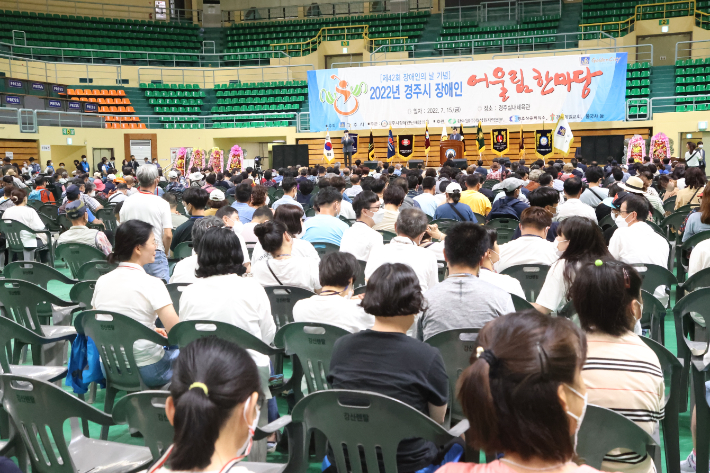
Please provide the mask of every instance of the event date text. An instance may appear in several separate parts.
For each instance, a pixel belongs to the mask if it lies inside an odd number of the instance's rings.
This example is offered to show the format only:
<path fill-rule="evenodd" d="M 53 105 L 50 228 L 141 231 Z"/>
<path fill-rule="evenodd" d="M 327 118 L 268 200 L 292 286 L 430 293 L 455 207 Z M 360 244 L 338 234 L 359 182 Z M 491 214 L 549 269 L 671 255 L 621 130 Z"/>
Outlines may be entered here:
<path fill-rule="evenodd" d="M 429 114 L 452 113 L 461 113 L 461 107 L 433 107 L 431 108 L 422 108 L 408 109 L 406 113 L 410 115 L 415 114 Z"/>

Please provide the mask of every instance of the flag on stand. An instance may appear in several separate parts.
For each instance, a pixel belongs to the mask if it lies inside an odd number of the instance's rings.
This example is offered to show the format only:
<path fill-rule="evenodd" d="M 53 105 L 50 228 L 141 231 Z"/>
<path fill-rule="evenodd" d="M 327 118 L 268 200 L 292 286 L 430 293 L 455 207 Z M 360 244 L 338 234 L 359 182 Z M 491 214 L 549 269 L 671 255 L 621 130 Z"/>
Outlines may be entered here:
<path fill-rule="evenodd" d="M 570 125 L 562 113 L 553 132 L 553 148 L 557 149 L 567 155 L 573 140 L 573 136 Z"/>
<path fill-rule="evenodd" d="M 369 139 L 368 154 L 368 160 L 373 160 L 375 159 L 375 155 L 374 140 L 372 130 L 371 130 Z"/>
<path fill-rule="evenodd" d="M 479 155 L 485 150 L 485 138 L 484 136 L 481 122 L 479 121 L 477 128 L 476 137 L 476 142 Z"/>
<path fill-rule="evenodd" d="M 430 148 L 430 138 L 428 128 L 428 121 L 425 125 L 425 153 L 428 155 Z"/>
<path fill-rule="evenodd" d="M 392 160 L 396 154 L 396 144 L 394 140 L 393 133 L 391 126 L 390 125 L 389 132 L 388 141 L 387 160 L 388 162 Z"/>
<path fill-rule="evenodd" d="M 449 139 L 448 134 L 446 128 L 445 124 L 442 130 L 442 134 L 440 139 L 441 141 L 445 141 Z"/>
<path fill-rule="evenodd" d="M 463 124 L 461 121 L 459 129 L 459 133 L 461 136 L 461 140 L 463 145 L 463 149 L 464 157 L 465 157 L 466 150 L 466 146 L 463 128 Z"/>
<path fill-rule="evenodd" d="M 325 161 L 326 159 L 329 164 L 334 158 L 334 153 L 332 144 L 331 139 L 329 135 L 329 132 L 327 132 L 324 145 L 324 155 Z"/>
<path fill-rule="evenodd" d="M 520 131 L 519 152 L 519 157 L 522 159 L 524 157 L 525 153 L 524 134 L 522 124 L 520 127 Z"/>

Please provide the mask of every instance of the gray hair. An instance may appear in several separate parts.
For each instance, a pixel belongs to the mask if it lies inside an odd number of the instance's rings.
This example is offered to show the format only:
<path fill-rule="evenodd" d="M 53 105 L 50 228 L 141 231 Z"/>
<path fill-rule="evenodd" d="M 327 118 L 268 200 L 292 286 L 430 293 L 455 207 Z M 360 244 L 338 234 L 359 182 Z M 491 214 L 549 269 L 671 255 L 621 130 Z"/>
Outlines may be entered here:
<path fill-rule="evenodd" d="M 199 245 L 203 237 L 208 229 L 214 227 L 224 227 L 224 223 L 223 220 L 215 216 L 209 216 L 197 220 L 194 224 L 192 228 L 192 233 L 191 233 L 193 245 L 193 248 L 197 254 L 199 250 Z"/>
<path fill-rule="evenodd" d="M 138 168 L 136 176 L 141 187 L 149 187 L 153 185 L 155 181 L 159 176 L 157 166 L 150 164 L 144 164 Z"/>
<path fill-rule="evenodd" d="M 540 169 L 536 169 L 529 172 L 529 180 L 533 181 L 534 182 L 539 182 L 539 181 L 540 176 L 544 173 L 544 171 Z"/>
<path fill-rule="evenodd" d="M 414 208 L 409 208 L 404 210 L 400 211 L 396 223 L 397 234 L 406 236 L 412 239 L 417 237 L 426 231 L 428 224 L 428 220 L 426 215 L 422 210 Z"/>

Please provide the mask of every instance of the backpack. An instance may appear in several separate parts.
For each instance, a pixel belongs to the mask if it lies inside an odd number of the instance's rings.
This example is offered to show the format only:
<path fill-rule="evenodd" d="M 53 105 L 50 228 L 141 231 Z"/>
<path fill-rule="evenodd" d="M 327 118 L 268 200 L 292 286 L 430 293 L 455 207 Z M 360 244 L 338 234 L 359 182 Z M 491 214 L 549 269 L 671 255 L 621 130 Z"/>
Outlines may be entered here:
<path fill-rule="evenodd" d="M 488 220 L 496 218 L 512 218 L 518 221 L 519 217 L 514 209 L 511 204 L 518 201 L 516 198 L 508 202 L 504 198 L 494 203 L 492 211 L 488 214 Z M 498 205 L 496 208 L 496 204 Z"/>
<path fill-rule="evenodd" d="M 30 194 L 29 193 L 28 200 L 33 200 L 42 201 L 41 194 L 41 190 L 37 190 L 35 189 Z"/>

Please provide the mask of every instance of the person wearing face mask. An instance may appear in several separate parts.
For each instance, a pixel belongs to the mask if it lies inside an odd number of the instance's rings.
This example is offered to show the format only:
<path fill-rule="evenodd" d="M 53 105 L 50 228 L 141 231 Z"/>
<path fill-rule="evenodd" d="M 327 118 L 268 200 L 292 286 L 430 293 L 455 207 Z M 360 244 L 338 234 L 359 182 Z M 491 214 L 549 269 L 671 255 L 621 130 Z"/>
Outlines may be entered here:
<path fill-rule="evenodd" d="M 323 323 L 337 326 L 353 333 L 372 328 L 374 321 L 374 317 L 366 313 L 359 304 L 360 299 L 352 299 L 354 288 L 354 282 L 361 270 L 358 262 L 353 255 L 343 252 L 334 252 L 324 255 L 319 264 L 319 280 L 322 287 L 320 294 L 298 301 L 293 308 L 293 317 L 295 322 L 308 322 Z"/>
<path fill-rule="evenodd" d="M 577 438 L 588 404 L 588 393 L 582 377 L 582 368 L 585 362 L 587 345 L 584 333 L 568 319 L 544 316 L 532 310 L 500 316 L 488 323 L 478 335 L 478 347 L 472 363 L 461 375 L 458 399 L 471 426 L 466 436 L 472 447 L 489 455 L 504 454 L 501 458 L 488 463 L 449 463 L 440 469 L 439 473 L 529 473 L 535 471 L 554 473 L 596 473 L 596 469 L 575 463 Z"/>
<path fill-rule="evenodd" d="M 513 277 L 499 273 L 498 266 L 500 259 L 500 248 L 497 242 L 498 235 L 496 228 L 485 228 L 488 238 L 488 250 L 484 255 L 480 265 L 479 278 L 487 282 L 504 290 L 510 294 L 514 294 L 525 299 L 525 294 L 519 281 Z"/>
<path fill-rule="evenodd" d="M 542 288 L 533 306 L 544 314 L 556 312 L 563 308 L 569 299 L 569 290 L 581 265 L 597 260 L 608 261 L 612 259 L 600 229 L 596 223 L 585 217 L 571 217 L 562 221 L 558 228 L 558 235 L 554 243 L 557 255 L 560 259 L 553 264 L 548 272 Z"/>
<path fill-rule="evenodd" d="M 506 197 L 500 198 L 493 203 L 491 210 L 487 217 L 489 221 L 494 218 L 512 218 L 519 219 L 522 213 L 530 204 L 521 200 L 521 189 L 525 182 L 516 178 L 508 178 L 493 187 L 493 192 L 502 188 Z"/>
<path fill-rule="evenodd" d="M 489 321 L 515 310 L 511 296 L 507 291 L 481 278 L 481 274 L 488 271 L 481 268 L 482 261 L 486 258 L 490 248 L 490 241 L 487 231 L 483 226 L 470 222 L 465 222 L 451 227 L 444 240 L 444 256 L 449 272 L 446 279 L 424 293 L 427 303 L 423 313 L 416 325 L 416 335 L 418 339 L 425 340 L 443 331 L 461 328 L 481 328 Z M 476 304 L 470 304 L 470 294 L 476 294 Z"/>
<path fill-rule="evenodd" d="M 545 209 L 538 207 L 530 207 L 523 211 L 519 226 L 521 233 L 521 237 L 500 246 L 500 260 L 496 269 L 501 272 L 508 267 L 525 264 L 531 264 L 552 265 L 558 258 L 553 243 L 545 239 L 552 223 L 551 214 Z"/>
<path fill-rule="evenodd" d="M 265 397 L 257 367 L 247 351 L 228 341 L 215 337 L 197 339 L 187 345 L 175 363 L 175 373 L 165 405 L 166 417 L 175 430 L 173 443 L 159 461 L 149 469 L 149 473 L 194 472 L 247 473 L 248 469 L 237 464 L 241 460 L 264 461 L 266 452 L 262 441 L 254 442 L 253 437 L 257 426 L 265 425 L 265 416 L 260 415 Z"/>
<path fill-rule="evenodd" d="M 633 267 L 624 263 L 598 260 L 581 266 L 569 291 L 582 328 L 587 334 L 588 352 L 582 375 L 588 393 L 590 403 L 616 411 L 627 417 L 652 435 L 658 423 L 662 419 L 665 403 L 665 392 L 663 372 L 657 356 L 634 332 L 634 327 L 641 318 L 643 310 L 641 291 L 642 279 Z M 614 449 L 605 456 L 602 468 L 606 471 L 630 473 L 650 473 L 655 471 L 651 457 L 647 455 L 640 456 L 625 449 Z"/>
<path fill-rule="evenodd" d="M 428 220 L 425 214 L 419 209 L 412 209 L 400 211 L 395 224 L 396 236 L 386 245 L 376 248 L 371 252 L 365 268 L 365 277 L 367 281 L 379 267 L 387 263 L 404 263 L 412 267 L 419 280 L 421 288 L 424 292 L 438 284 L 438 268 L 436 256 L 434 252 L 419 246 L 428 226 Z"/>
<path fill-rule="evenodd" d="M 353 207 L 357 221 L 344 232 L 341 240 L 340 251 L 350 253 L 358 260 L 368 262 L 371 254 L 375 249 L 384 246 L 382 234 L 372 229 L 375 223 L 374 218 L 375 214 L 379 211 L 379 200 L 376 194 L 371 191 L 361 191 L 355 198 L 353 202 Z"/>
<path fill-rule="evenodd" d="M 321 190 L 315 197 L 315 207 L 318 211 L 317 215 L 307 220 L 304 225 L 304 229 L 303 240 L 311 242 L 325 242 L 340 246 L 343 233 L 351 227 L 337 217 L 340 214 L 342 197 L 341 193 L 334 188 L 330 186 Z"/>
<path fill-rule="evenodd" d="M 183 201 L 186 210 L 190 216 L 189 220 L 177 227 L 170 248 L 173 252 L 180 243 L 191 240 L 192 227 L 198 219 L 204 218 L 205 214 L 205 207 L 209 199 L 209 194 L 203 189 L 195 187 L 190 187 L 183 193 Z"/>
<path fill-rule="evenodd" d="M 81 158 L 82 158 L 80 163 L 79 164 L 80 169 L 85 173 L 89 173 L 90 171 L 90 166 L 85 155 L 82 155 Z"/>

